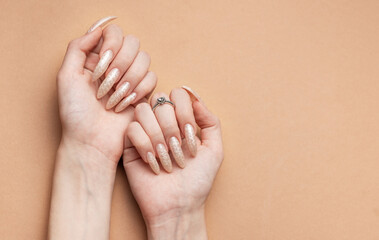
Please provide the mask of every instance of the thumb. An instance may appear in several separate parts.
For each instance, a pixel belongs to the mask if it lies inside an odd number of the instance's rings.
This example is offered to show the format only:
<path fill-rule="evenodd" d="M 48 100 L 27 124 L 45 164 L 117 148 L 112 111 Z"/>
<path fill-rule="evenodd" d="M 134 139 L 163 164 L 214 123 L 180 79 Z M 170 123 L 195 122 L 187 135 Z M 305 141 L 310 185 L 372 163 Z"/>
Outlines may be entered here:
<path fill-rule="evenodd" d="M 193 107 L 195 120 L 197 124 L 201 130 L 201 139 L 202 143 L 210 147 L 215 150 L 219 150 L 222 149 L 222 137 L 220 121 L 213 113 L 208 110 L 203 101 L 199 99 L 197 94 L 194 94 L 192 89 L 191 94 L 196 96 L 196 101 L 193 102 Z"/>
<path fill-rule="evenodd" d="M 81 37 L 73 40 L 69 43 L 66 54 L 63 61 L 62 68 L 66 71 L 79 73 L 83 73 L 84 69 L 84 65 L 88 54 L 99 42 L 102 35 L 102 31 L 100 27 L 91 32 Z"/>

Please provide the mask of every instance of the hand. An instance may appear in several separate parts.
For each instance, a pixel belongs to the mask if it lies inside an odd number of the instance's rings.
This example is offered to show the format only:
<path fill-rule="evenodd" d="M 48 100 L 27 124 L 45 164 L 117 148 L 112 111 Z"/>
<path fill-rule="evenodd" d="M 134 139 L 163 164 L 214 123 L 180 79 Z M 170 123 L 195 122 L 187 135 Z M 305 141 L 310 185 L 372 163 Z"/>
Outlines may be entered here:
<path fill-rule="evenodd" d="M 206 239 L 204 216 L 204 204 L 223 158 L 222 139 L 219 120 L 198 100 L 191 102 L 190 96 L 184 89 L 174 89 L 170 95 L 171 101 L 175 104 L 175 108 L 168 103 L 158 106 L 153 113 L 151 108 L 156 102 L 158 98 L 163 97 L 168 100 L 168 96 L 162 93 L 156 94 L 152 97 L 151 105 L 144 103 L 139 104 L 135 110 L 136 122 L 132 122 L 127 129 L 123 162 L 132 191 L 140 207 L 147 226 L 149 239 L 179 239 L 179 235 L 183 234 L 190 239 Z M 179 167 L 172 168 L 171 160 L 167 152 L 170 148 L 173 157 Z M 196 125 L 200 126 L 201 141 L 195 134 Z M 166 172 L 161 171 L 155 157 L 159 157 L 161 164 Z M 149 165 L 153 170 L 158 176 L 149 169 Z M 181 135 L 186 138 L 182 141 Z"/>
<path fill-rule="evenodd" d="M 90 32 L 83 36 L 74 40 L 69 44 L 65 58 L 57 78 L 58 86 L 60 116 L 62 124 L 62 139 L 57 154 L 54 177 L 49 224 L 49 239 L 109 239 L 109 229 L 111 200 L 117 164 L 123 149 L 123 135 L 134 114 L 134 108 L 127 106 L 138 102 L 153 90 L 156 84 L 156 77 L 152 72 L 148 72 L 150 61 L 149 55 L 144 52 L 139 52 L 139 40 L 132 36 L 123 37 L 121 29 L 113 24 L 102 30 L 97 26 L 103 25 L 114 18 L 104 18 L 97 22 Z M 111 110 L 116 105 L 117 114 Z M 105 73 L 106 78 L 101 76 Z"/>
<path fill-rule="evenodd" d="M 148 72 L 150 58 L 147 53 L 139 50 L 139 40 L 131 35 L 123 37 L 122 30 L 115 25 L 110 25 L 102 31 L 99 27 L 81 37 L 70 42 L 64 61 L 57 77 L 60 115 L 63 130 L 62 141 L 70 141 L 93 149 L 99 152 L 116 165 L 122 153 L 123 145 L 123 134 L 133 117 L 133 109 L 128 106 L 139 101 L 152 91 L 155 87 L 157 79 L 153 72 Z M 120 113 L 108 110 L 121 102 L 115 109 L 119 112 L 126 108 L 126 110 Z M 104 73 L 106 77 L 99 86 L 100 78 Z"/>

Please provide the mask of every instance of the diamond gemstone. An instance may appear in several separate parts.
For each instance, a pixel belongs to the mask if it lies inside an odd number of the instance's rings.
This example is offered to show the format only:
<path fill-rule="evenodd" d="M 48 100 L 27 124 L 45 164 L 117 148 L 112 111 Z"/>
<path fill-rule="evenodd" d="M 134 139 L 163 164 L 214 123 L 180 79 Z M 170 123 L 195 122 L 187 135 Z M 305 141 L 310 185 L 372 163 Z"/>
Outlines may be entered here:
<path fill-rule="evenodd" d="M 159 104 L 163 104 L 165 102 L 165 98 L 163 97 L 161 97 L 157 99 L 157 101 Z"/>

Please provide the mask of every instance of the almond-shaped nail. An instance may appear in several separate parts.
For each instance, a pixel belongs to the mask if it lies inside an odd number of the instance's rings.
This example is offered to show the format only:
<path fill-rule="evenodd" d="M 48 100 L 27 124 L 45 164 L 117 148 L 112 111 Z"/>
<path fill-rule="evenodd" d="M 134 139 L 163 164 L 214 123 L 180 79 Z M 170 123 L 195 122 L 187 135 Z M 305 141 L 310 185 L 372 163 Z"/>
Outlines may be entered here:
<path fill-rule="evenodd" d="M 106 109 L 110 109 L 114 107 L 115 105 L 119 103 L 122 98 L 125 97 L 126 94 L 130 87 L 130 83 L 129 82 L 125 82 L 111 95 L 106 105 Z"/>
<path fill-rule="evenodd" d="M 109 17 L 105 17 L 97 21 L 91 26 L 87 32 L 88 33 L 89 33 L 95 30 L 96 28 L 101 27 L 102 27 L 111 21 L 117 18 L 116 16 L 107 16 Z"/>
<path fill-rule="evenodd" d="M 185 163 L 183 151 L 182 151 L 179 140 L 175 137 L 171 137 L 169 140 L 169 143 L 172 154 L 175 160 L 179 167 L 183 168 L 185 167 Z"/>
<path fill-rule="evenodd" d="M 153 171 L 154 173 L 158 175 L 160 172 L 159 164 L 158 163 L 153 153 L 149 152 L 147 154 L 147 161 L 149 165 Z"/>
<path fill-rule="evenodd" d="M 107 69 L 113 57 L 113 53 L 112 50 L 108 50 L 104 52 L 99 61 L 93 73 L 92 77 L 93 81 L 95 81 L 102 76 Z"/>
<path fill-rule="evenodd" d="M 130 105 L 135 99 L 137 95 L 137 94 L 133 92 L 133 93 L 128 96 L 119 103 L 115 109 L 115 112 L 120 112 Z"/>
<path fill-rule="evenodd" d="M 203 103 L 202 99 L 200 97 L 194 90 L 187 86 L 182 86 L 183 89 L 187 91 L 187 93 L 189 93 L 191 100 L 194 101 L 198 100 L 199 102 Z"/>
<path fill-rule="evenodd" d="M 120 74 L 120 73 L 119 69 L 115 68 L 114 67 L 108 74 L 99 87 L 97 94 L 97 98 L 99 99 L 105 96 L 113 86 L 117 80 Z"/>
<path fill-rule="evenodd" d="M 197 147 L 196 136 L 195 131 L 192 125 L 190 124 L 186 124 L 185 127 L 185 137 L 187 144 L 189 150 L 192 156 L 195 157 L 197 153 Z"/>
<path fill-rule="evenodd" d="M 158 144 L 156 147 L 157 152 L 162 165 L 165 170 L 170 173 L 171 171 L 172 173 L 172 165 L 170 157 L 164 145 L 162 144 Z"/>

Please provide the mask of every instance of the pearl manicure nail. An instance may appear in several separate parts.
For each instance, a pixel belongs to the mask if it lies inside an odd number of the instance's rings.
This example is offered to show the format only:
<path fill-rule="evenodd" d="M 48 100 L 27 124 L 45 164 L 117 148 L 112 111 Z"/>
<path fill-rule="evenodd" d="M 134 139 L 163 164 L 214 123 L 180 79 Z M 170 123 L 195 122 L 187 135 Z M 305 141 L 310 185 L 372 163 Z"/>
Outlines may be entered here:
<path fill-rule="evenodd" d="M 176 137 L 171 137 L 169 140 L 169 142 L 170 148 L 174 158 L 177 163 L 179 167 L 184 168 L 185 166 L 184 155 L 180 145 L 180 143 Z"/>
<path fill-rule="evenodd" d="M 120 102 L 115 109 L 115 112 L 120 112 L 130 105 L 136 98 L 137 94 L 136 93 L 132 93 Z"/>
<path fill-rule="evenodd" d="M 153 153 L 149 152 L 147 154 L 147 161 L 149 165 L 153 171 L 154 173 L 158 175 L 160 172 L 159 164 L 158 163 Z"/>
<path fill-rule="evenodd" d="M 185 139 L 186 139 L 189 150 L 192 156 L 195 157 L 197 153 L 197 145 L 195 132 L 193 126 L 190 124 L 186 124 L 185 127 Z"/>
<path fill-rule="evenodd" d="M 194 90 L 187 86 L 182 86 L 183 89 L 187 91 L 187 93 L 189 93 L 191 100 L 194 101 L 198 100 L 199 102 L 203 103 L 202 99 L 200 97 Z"/>
<path fill-rule="evenodd" d="M 93 73 L 92 77 L 93 81 L 95 81 L 102 76 L 107 69 L 113 57 L 113 53 L 112 50 L 106 50 L 108 51 L 104 52 L 97 65 Z"/>
<path fill-rule="evenodd" d="M 172 173 L 172 165 L 170 157 L 164 145 L 162 144 L 158 144 L 156 147 L 157 152 L 160 159 L 162 165 L 165 170 L 170 173 L 171 171 Z"/>
<path fill-rule="evenodd" d="M 97 98 L 99 99 L 105 96 L 113 86 L 117 80 L 120 74 L 120 73 L 119 69 L 115 68 L 108 73 L 108 74 L 104 80 L 101 84 L 98 90 L 97 94 Z"/>
<path fill-rule="evenodd" d="M 125 82 L 111 95 L 106 105 L 106 109 L 110 109 L 114 107 L 115 105 L 119 103 L 119 102 L 126 94 L 130 87 L 130 83 L 129 82 Z"/>
<path fill-rule="evenodd" d="M 101 27 L 102 27 L 111 21 L 117 18 L 116 16 L 107 16 L 109 17 L 105 17 L 97 21 L 91 26 L 87 32 L 88 33 L 89 33 L 95 30 L 96 28 Z"/>

